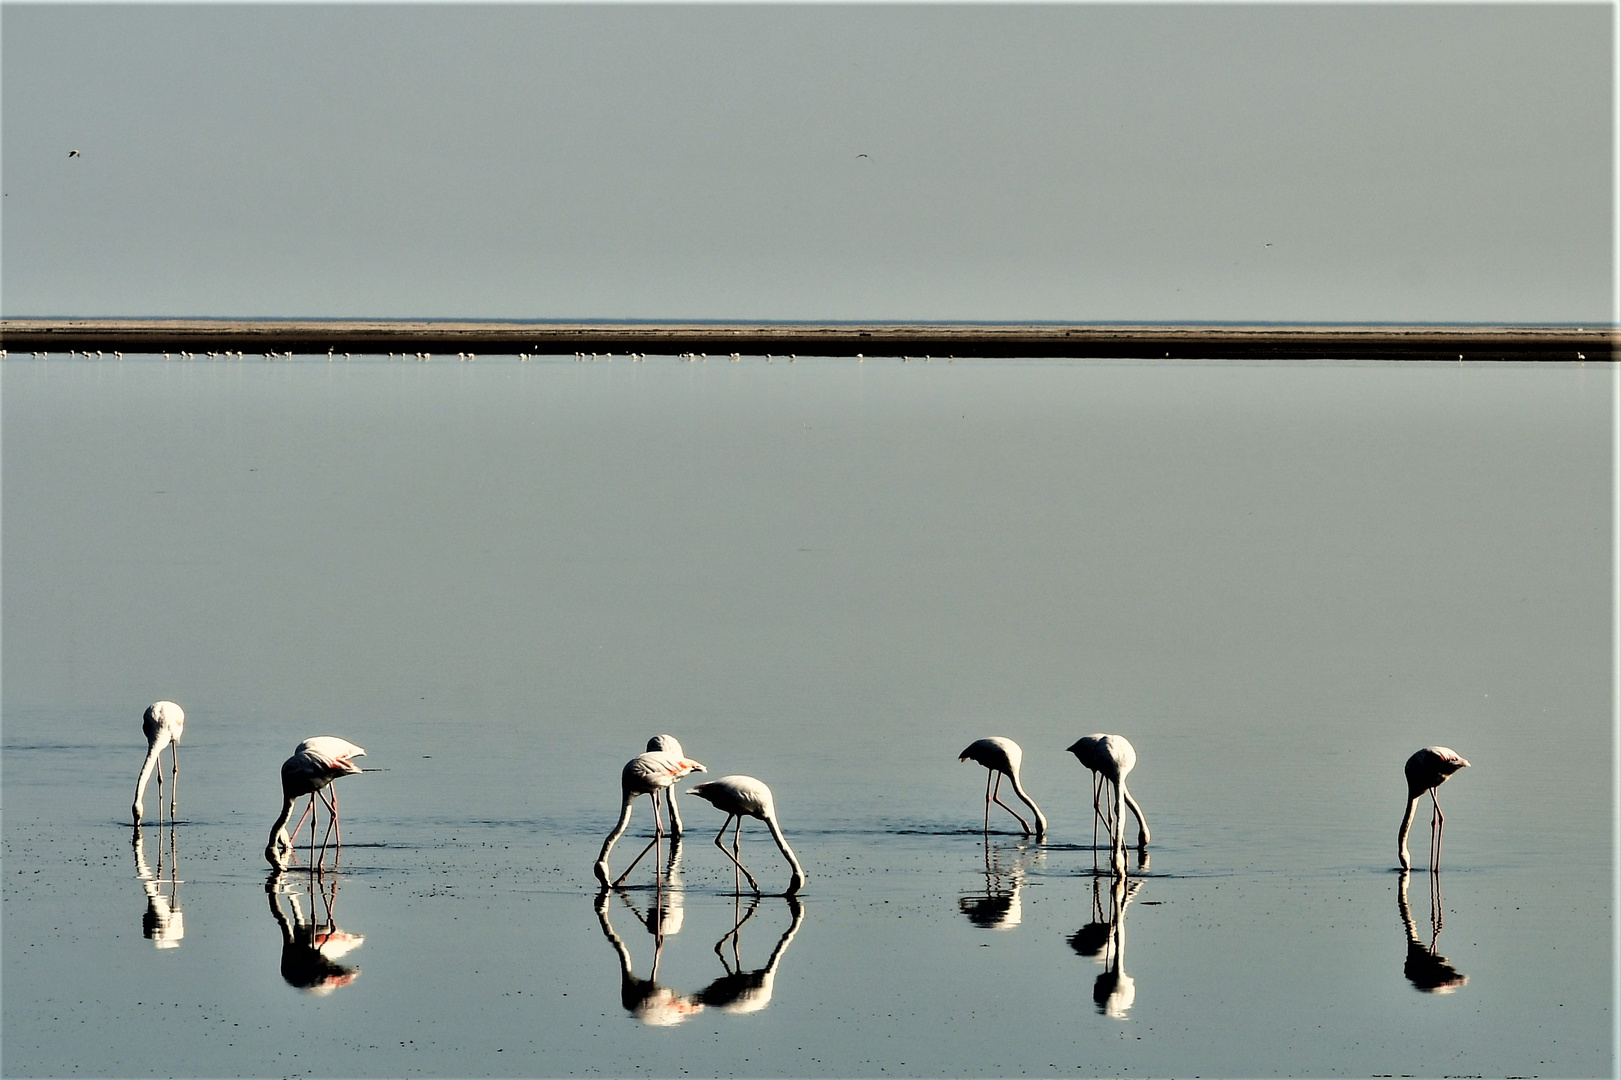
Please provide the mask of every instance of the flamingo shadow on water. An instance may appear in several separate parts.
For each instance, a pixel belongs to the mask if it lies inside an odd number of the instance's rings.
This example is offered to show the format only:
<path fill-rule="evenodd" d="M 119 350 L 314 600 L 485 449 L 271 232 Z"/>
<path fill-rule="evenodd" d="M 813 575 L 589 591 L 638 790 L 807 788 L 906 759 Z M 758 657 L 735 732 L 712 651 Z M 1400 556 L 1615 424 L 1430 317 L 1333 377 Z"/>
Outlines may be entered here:
<path fill-rule="evenodd" d="M 1141 881 L 1130 881 L 1123 875 L 1116 874 L 1109 877 L 1109 904 L 1105 913 L 1101 894 L 1102 878 L 1093 879 L 1093 919 L 1069 937 L 1068 942 L 1079 955 L 1093 959 L 1106 969 L 1095 979 L 1093 995 L 1100 1013 L 1117 1018 L 1124 1017 L 1135 1002 L 1135 981 L 1123 970 L 1126 939 L 1125 912 L 1141 885 Z"/>
<path fill-rule="evenodd" d="M 142 936 L 152 941 L 155 948 L 162 950 L 178 948 L 184 936 L 184 917 L 178 895 L 179 878 L 176 830 L 172 819 L 167 830 L 159 832 L 156 870 L 146 860 L 143 830 L 138 827 L 134 827 L 132 844 L 136 863 L 136 872 L 147 898 L 147 906 L 142 918 Z"/>
<path fill-rule="evenodd" d="M 335 922 L 335 909 L 340 875 L 311 869 L 297 874 L 275 869 L 268 876 L 265 887 L 269 906 L 282 935 L 280 971 L 285 983 L 305 993 L 321 997 L 352 983 L 360 974 L 359 968 L 338 961 L 363 944 L 365 936 L 341 930 Z M 284 899 L 291 910 L 290 916 L 283 906 Z M 309 906 L 308 915 L 304 910 L 305 899 Z"/>
<path fill-rule="evenodd" d="M 1016 796 L 1030 809 L 1034 822 L 1034 835 L 1037 843 L 1044 842 L 1048 824 L 1046 817 L 1026 792 L 1021 782 L 1022 748 L 1014 740 L 1003 737 L 990 737 L 977 740 L 964 749 L 959 756 L 959 762 L 971 760 L 987 768 L 984 832 L 989 833 L 990 809 L 992 802 L 1006 810 L 1018 820 L 1025 836 L 1032 833 L 1031 824 L 1021 815 L 999 799 L 999 791 L 1003 776 L 1008 777 Z"/>
<path fill-rule="evenodd" d="M 984 838 L 984 891 L 960 895 L 959 910 L 975 926 L 996 931 L 1016 928 L 1022 921 L 1021 891 L 1026 881 L 1026 856 L 1041 859 L 1044 853 L 1039 849 L 1030 854 L 1022 843 L 1013 846 L 1011 857 L 1004 858 L 1009 849 L 993 844 L 988 833 Z"/>
<path fill-rule="evenodd" d="M 1416 989 L 1427 993 L 1450 994 L 1468 982 L 1468 976 L 1461 973 L 1438 950 L 1438 939 L 1443 923 L 1439 870 L 1431 869 L 1429 873 L 1432 936 L 1428 945 L 1424 945 L 1414 921 L 1408 901 L 1409 871 L 1401 871 L 1398 892 L 1398 911 L 1404 926 L 1407 942 L 1404 974 Z"/>
<path fill-rule="evenodd" d="M 185 715 L 181 707 L 172 701 L 163 700 L 154 703 L 147 708 L 143 716 L 143 732 L 148 742 L 148 751 L 139 774 L 131 810 L 134 823 L 138 828 L 143 818 L 145 789 L 155 769 L 158 783 L 158 822 L 162 824 L 164 805 L 164 781 L 161 753 L 166 746 L 171 752 L 171 779 L 169 801 L 169 815 L 172 824 L 177 808 L 178 782 L 178 746 L 184 731 Z"/>
<path fill-rule="evenodd" d="M 664 833 L 659 803 L 660 794 L 691 773 L 708 771 L 701 763 L 676 753 L 651 751 L 638 755 L 624 765 L 621 776 L 622 799 L 620 816 L 604 842 L 593 870 L 603 889 L 620 887 L 648 851 L 655 851 L 660 847 Z M 628 828 L 635 800 L 644 794 L 651 797 L 655 827 L 653 839 L 636 857 L 621 875 L 610 882 L 609 856 L 615 844 Z M 655 879 L 659 875 L 662 855 L 655 855 Z M 668 740 L 673 743 L 673 737 L 657 735 L 650 743 Z"/>

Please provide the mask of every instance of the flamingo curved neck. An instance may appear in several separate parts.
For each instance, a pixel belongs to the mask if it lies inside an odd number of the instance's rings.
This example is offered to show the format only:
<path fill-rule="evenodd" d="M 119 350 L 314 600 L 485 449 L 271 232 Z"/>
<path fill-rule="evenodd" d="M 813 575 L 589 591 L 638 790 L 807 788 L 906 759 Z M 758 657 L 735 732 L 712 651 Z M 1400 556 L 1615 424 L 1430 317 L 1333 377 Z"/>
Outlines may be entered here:
<path fill-rule="evenodd" d="M 283 848 L 291 849 L 292 843 L 285 830 L 285 825 L 289 819 L 296 800 L 295 797 L 284 794 L 284 801 L 281 811 L 272 826 L 265 854 L 268 862 L 277 869 L 284 869 L 286 864 Z"/>
<path fill-rule="evenodd" d="M 608 883 L 608 858 L 613 846 L 628 827 L 631 818 L 632 806 L 637 793 L 627 789 L 623 791 L 621 814 L 615 826 L 603 843 L 594 871 L 599 880 L 605 887 Z M 656 800 L 658 796 L 656 791 L 652 797 Z"/>
<path fill-rule="evenodd" d="M 160 736 L 150 743 L 149 750 L 139 774 L 131 813 L 138 824 L 144 812 L 144 791 L 154 770 L 158 765 L 162 749 L 168 740 Z"/>
<path fill-rule="evenodd" d="M 1418 803 L 1424 792 L 1420 792 L 1412 795 L 1408 803 L 1399 828 L 1398 840 L 1400 865 L 1403 870 L 1409 870 L 1411 863 L 1408 842 L 1410 829 Z"/>
<path fill-rule="evenodd" d="M 1036 824 L 1035 838 L 1038 843 L 1043 842 L 1048 826 L 1048 822 L 1043 813 L 1026 792 L 1016 771 L 1009 774 L 1015 794 L 1031 811 Z"/>
<path fill-rule="evenodd" d="M 1140 807 L 1136 800 L 1122 784 L 1125 802 L 1136 818 L 1139 828 L 1139 847 L 1145 847 L 1150 841 L 1150 832 Z"/>
<path fill-rule="evenodd" d="M 802 867 L 782 832 L 774 814 L 768 814 L 764 819 L 775 841 L 792 868 L 792 877 L 785 894 L 793 897 L 805 884 L 805 875 Z"/>

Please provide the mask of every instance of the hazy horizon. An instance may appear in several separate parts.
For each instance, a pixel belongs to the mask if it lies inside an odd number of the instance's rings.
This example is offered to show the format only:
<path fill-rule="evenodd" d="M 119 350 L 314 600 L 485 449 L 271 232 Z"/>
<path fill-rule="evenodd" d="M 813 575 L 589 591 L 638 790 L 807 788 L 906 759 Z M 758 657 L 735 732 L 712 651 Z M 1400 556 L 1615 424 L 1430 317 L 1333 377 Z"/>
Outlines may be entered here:
<path fill-rule="evenodd" d="M 6 4 L 2 12 L 5 315 L 719 321 L 1470 323 L 1585 325 L 1615 321 L 1612 8 L 1601 4 L 412 5 Z"/>

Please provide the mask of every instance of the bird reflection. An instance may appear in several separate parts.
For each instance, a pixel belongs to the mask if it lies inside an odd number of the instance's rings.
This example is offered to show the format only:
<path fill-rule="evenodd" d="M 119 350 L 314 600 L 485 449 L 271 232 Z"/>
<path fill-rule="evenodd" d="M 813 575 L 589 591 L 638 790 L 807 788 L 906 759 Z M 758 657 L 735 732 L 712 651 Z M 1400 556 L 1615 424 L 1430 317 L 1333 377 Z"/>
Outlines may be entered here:
<path fill-rule="evenodd" d="M 992 845 L 990 838 L 986 835 L 984 850 L 985 892 L 965 894 L 959 898 L 959 909 L 975 926 L 997 930 L 1013 929 L 1022 921 L 1021 891 L 1025 882 L 1027 858 L 1040 859 L 1044 853 L 1038 849 L 1032 854 L 1022 842 L 1011 850 Z"/>
<path fill-rule="evenodd" d="M 1067 938 L 1070 945 L 1080 955 L 1094 959 L 1106 968 L 1094 982 L 1093 996 L 1100 1012 L 1111 1017 L 1124 1017 L 1135 1001 L 1135 982 L 1123 969 L 1126 933 L 1124 917 L 1126 908 L 1140 887 L 1142 882 L 1120 875 L 1110 875 L 1108 909 L 1105 913 L 1102 895 L 1103 878 L 1093 878 L 1093 920 Z"/>
<path fill-rule="evenodd" d="M 289 985 L 312 995 L 325 995 L 351 983 L 360 975 L 360 969 L 337 961 L 364 943 L 364 936 L 344 931 L 334 922 L 339 875 L 309 871 L 301 873 L 274 871 L 268 876 L 265 888 L 271 911 L 281 931 L 283 941 L 280 968 L 282 976 Z M 309 915 L 305 914 L 304 901 L 308 901 Z M 292 916 L 283 907 L 284 900 Z"/>
<path fill-rule="evenodd" d="M 781 960 L 803 921 L 805 909 L 795 894 L 785 896 L 791 916 L 790 924 L 779 939 L 763 968 L 744 970 L 741 959 L 740 930 L 754 914 L 760 902 L 759 896 L 752 899 L 746 912 L 738 914 L 741 898 L 736 898 L 738 906 L 734 907 L 734 927 L 716 943 L 714 950 L 727 972 L 696 995 L 700 1002 L 732 1014 L 750 1013 L 762 1010 L 770 1003 L 774 990 L 774 979 Z M 725 944 L 731 942 L 731 962 L 726 959 Z"/>
<path fill-rule="evenodd" d="M 763 1010 L 772 1000 L 775 977 L 782 959 L 804 920 L 804 907 L 796 896 L 785 896 L 791 919 L 762 968 L 749 969 L 743 965 L 741 931 L 763 903 L 761 897 L 734 897 L 734 924 L 713 946 L 725 973 L 696 993 L 684 993 L 660 984 L 658 971 L 666 939 L 679 932 L 685 918 L 679 890 L 657 889 L 652 904 L 644 912 L 624 889 L 612 890 L 654 939 L 653 961 L 646 978 L 637 975 L 629 946 L 612 926 L 610 890 L 601 890 L 593 900 L 600 927 L 614 949 L 620 964 L 622 1005 L 635 1019 L 650 1026 L 677 1026 L 709 1006 L 734 1015 Z"/>
<path fill-rule="evenodd" d="M 133 844 L 137 873 L 147 897 L 147 907 L 142 917 L 142 933 L 158 949 L 177 949 L 184 936 L 184 918 L 178 900 L 177 843 L 176 831 L 172 819 L 167 831 L 159 830 L 156 871 L 151 867 L 146 859 L 143 833 L 138 825 L 133 831 Z"/>
<path fill-rule="evenodd" d="M 1443 921 L 1439 871 L 1432 869 L 1429 874 L 1430 880 L 1432 937 L 1428 947 L 1423 943 L 1412 915 L 1408 899 L 1410 871 L 1401 871 L 1398 892 L 1398 909 L 1406 931 L 1407 945 L 1404 973 L 1416 989 L 1429 993 L 1452 993 L 1468 982 L 1468 976 L 1459 972 L 1446 958 L 1438 953 L 1437 944 Z"/>
<path fill-rule="evenodd" d="M 703 1003 L 658 984 L 658 969 L 666 935 L 678 932 L 682 919 L 678 916 L 669 920 L 667 913 L 681 910 L 668 890 L 659 888 L 648 916 L 638 910 L 623 890 L 614 890 L 655 938 L 653 961 L 649 975 L 645 980 L 634 973 L 631 951 L 612 926 L 609 914 L 609 890 L 603 889 L 595 896 L 594 907 L 603 933 L 615 950 L 619 960 L 621 976 L 621 999 L 623 1007 L 645 1025 L 664 1027 L 677 1025 L 703 1009 Z"/>

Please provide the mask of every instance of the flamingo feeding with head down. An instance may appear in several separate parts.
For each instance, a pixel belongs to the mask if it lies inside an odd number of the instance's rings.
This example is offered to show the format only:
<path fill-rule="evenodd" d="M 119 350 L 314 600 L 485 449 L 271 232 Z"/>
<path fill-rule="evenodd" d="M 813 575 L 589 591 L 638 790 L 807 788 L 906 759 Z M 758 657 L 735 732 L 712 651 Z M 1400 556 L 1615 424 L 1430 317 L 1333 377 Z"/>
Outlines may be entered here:
<path fill-rule="evenodd" d="M 1013 740 L 1002 737 L 991 737 L 975 741 L 961 752 L 959 762 L 972 760 L 988 769 L 985 802 L 985 829 L 988 833 L 990 805 L 993 801 L 1013 815 L 1020 823 L 1024 833 L 1028 834 L 1032 831 L 1025 819 L 999 798 L 1000 779 L 1004 774 L 1010 779 L 1015 793 L 1031 810 L 1035 823 L 1035 839 L 1039 843 L 1044 840 L 1047 829 L 1047 820 L 1042 812 L 1024 790 L 1019 775 L 1023 749 Z M 992 784 L 993 776 L 995 780 L 994 791 Z"/>
<path fill-rule="evenodd" d="M 1406 762 L 1404 768 L 1409 790 L 1409 799 L 1399 828 L 1398 843 L 1401 870 L 1410 869 L 1408 835 L 1418 802 L 1426 790 L 1431 796 L 1433 805 L 1430 868 L 1438 871 L 1444 814 L 1440 810 L 1435 791 L 1451 774 L 1471 764 L 1451 749 L 1443 746 L 1430 746 L 1415 752 Z"/>
<path fill-rule="evenodd" d="M 1133 812 L 1139 826 L 1139 849 L 1146 848 L 1150 838 L 1150 833 L 1139 804 L 1123 786 L 1124 772 L 1129 772 L 1135 762 L 1135 748 L 1122 736 L 1097 733 L 1079 739 L 1067 749 L 1094 774 L 1094 800 L 1095 820 L 1101 813 L 1099 802 L 1102 782 L 1115 780 L 1117 776 L 1121 779 L 1125 805 Z M 1120 771 L 1119 764 L 1128 754 L 1131 762 Z"/>
<path fill-rule="evenodd" d="M 302 796 L 310 796 L 304 816 L 311 816 L 311 849 L 313 854 L 317 814 L 313 813 L 317 796 L 326 803 L 329 813 L 329 836 L 337 828 L 338 816 L 335 795 L 331 800 L 321 791 L 339 777 L 363 772 L 351 759 L 365 755 L 365 750 L 339 737 L 321 736 L 308 739 L 298 745 L 280 769 L 284 799 L 282 809 L 271 830 L 265 854 L 268 862 L 278 869 L 285 869 L 293 851 L 293 844 L 285 826 L 296 800 Z M 341 830 L 336 837 L 341 848 Z M 302 815 L 295 833 L 305 819 Z M 322 850 L 324 859 L 325 842 L 323 838 Z"/>
<path fill-rule="evenodd" d="M 761 891 L 756 880 L 742 864 L 736 850 L 743 817 L 752 817 L 764 821 L 792 870 L 791 880 L 783 895 L 793 897 L 805 884 L 804 871 L 781 830 L 774 807 L 774 799 L 768 786 L 756 778 L 744 775 L 732 775 L 694 786 L 689 793 L 704 799 L 728 815 L 714 842 L 748 880 L 756 894 Z M 728 851 L 722 840 L 727 829 L 735 819 L 737 823 L 733 837 L 733 850 Z"/>
<path fill-rule="evenodd" d="M 178 763 L 178 746 L 184 730 L 185 716 L 181 706 L 171 701 L 161 700 L 148 707 L 143 716 L 143 732 L 149 743 L 149 749 L 138 778 L 132 810 L 135 825 L 141 824 L 144 807 L 144 790 L 155 768 L 157 772 L 159 793 L 158 816 L 161 822 L 163 806 L 163 773 L 160 752 L 167 746 L 171 752 L 171 770 L 170 817 L 174 816 L 177 799 Z"/>
<path fill-rule="evenodd" d="M 659 793 L 690 773 L 708 771 L 701 763 L 676 754 L 655 751 L 641 754 L 627 762 L 622 771 L 622 806 L 619 820 L 605 840 L 594 868 L 595 874 L 604 887 L 609 887 L 609 855 L 615 843 L 628 827 L 635 799 L 644 793 L 652 798 L 655 823 L 654 845 L 662 838 L 663 830 L 659 807 Z M 645 848 L 613 885 L 620 884 L 646 852 Z"/>
<path fill-rule="evenodd" d="M 1125 786 L 1125 779 L 1136 764 L 1136 753 L 1130 742 L 1121 735 L 1099 734 L 1082 738 L 1068 748 L 1086 766 L 1114 786 L 1115 798 L 1110 826 L 1111 840 L 1111 857 L 1117 872 L 1123 872 L 1125 860 L 1124 816 L 1128 805 L 1136 815 L 1139 825 L 1139 848 L 1146 846 L 1149 836 L 1141 811 Z"/>

